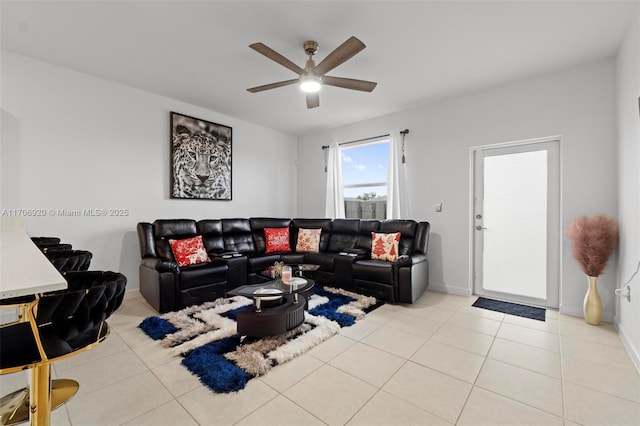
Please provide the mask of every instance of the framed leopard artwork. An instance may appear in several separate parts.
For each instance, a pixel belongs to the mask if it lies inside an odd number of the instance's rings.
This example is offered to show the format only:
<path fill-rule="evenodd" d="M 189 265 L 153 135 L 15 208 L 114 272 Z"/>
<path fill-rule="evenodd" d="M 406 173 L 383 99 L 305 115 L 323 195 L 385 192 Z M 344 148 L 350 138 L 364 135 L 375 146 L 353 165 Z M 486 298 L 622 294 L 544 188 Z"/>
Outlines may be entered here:
<path fill-rule="evenodd" d="M 170 183 L 171 193 L 171 198 L 190 199 L 232 200 L 232 164 L 231 160 L 232 148 L 232 128 L 174 112 L 171 112 L 171 179 Z"/>

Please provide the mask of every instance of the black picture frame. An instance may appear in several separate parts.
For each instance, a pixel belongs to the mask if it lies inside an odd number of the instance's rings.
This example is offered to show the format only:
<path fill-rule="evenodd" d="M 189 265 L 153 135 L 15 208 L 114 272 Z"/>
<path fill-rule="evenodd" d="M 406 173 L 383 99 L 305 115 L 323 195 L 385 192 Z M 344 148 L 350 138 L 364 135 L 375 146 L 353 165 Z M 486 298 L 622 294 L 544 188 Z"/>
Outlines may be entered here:
<path fill-rule="evenodd" d="M 170 112 L 171 153 L 170 158 L 170 198 L 177 199 L 223 200 L 228 201 L 232 200 L 232 128 L 228 126 L 174 112 Z"/>

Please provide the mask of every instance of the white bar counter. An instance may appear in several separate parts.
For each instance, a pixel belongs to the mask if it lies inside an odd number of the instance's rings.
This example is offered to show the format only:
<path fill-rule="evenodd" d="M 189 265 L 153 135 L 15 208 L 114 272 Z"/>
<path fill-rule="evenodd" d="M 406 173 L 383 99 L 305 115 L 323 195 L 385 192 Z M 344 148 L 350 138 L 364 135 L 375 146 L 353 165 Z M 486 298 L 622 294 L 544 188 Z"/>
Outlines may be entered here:
<path fill-rule="evenodd" d="M 18 220 L 6 220 L 10 218 L 3 218 L 0 228 L 0 299 L 29 295 L 68 288 L 67 283 L 58 271 L 33 242 L 24 230 L 22 222 Z"/>
<path fill-rule="evenodd" d="M 68 286 L 66 281 L 25 232 L 23 218 L 3 217 L 0 220 L 0 299 L 4 299 L 66 289 Z M 30 381 L 29 394 L 29 418 L 31 426 L 51 426 L 51 377 L 50 364 L 46 362 L 35 366 L 29 370 Z M 32 324 L 33 329 L 37 329 L 37 325 Z"/>

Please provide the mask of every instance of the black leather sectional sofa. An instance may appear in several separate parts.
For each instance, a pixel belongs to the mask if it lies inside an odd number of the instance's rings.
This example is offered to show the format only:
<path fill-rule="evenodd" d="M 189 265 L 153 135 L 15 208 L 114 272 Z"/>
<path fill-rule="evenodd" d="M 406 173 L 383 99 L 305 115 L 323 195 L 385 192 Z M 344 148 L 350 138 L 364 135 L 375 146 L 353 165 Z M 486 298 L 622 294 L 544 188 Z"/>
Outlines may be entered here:
<path fill-rule="evenodd" d="M 137 227 L 141 255 L 140 274 L 140 291 L 147 301 L 159 312 L 166 312 L 216 299 L 234 287 L 262 281 L 260 273 L 277 261 L 282 261 L 286 264 L 320 264 L 317 273 L 333 286 L 379 298 L 390 302 L 413 303 L 428 287 L 428 271 L 427 252 L 430 226 L 428 222 L 418 222 L 410 220 L 311 219 L 269 218 L 200 219 L 160 219 L 152 223 L 140 222 Z M 211 262 L 179 267 L 168 241 L 194 237 L 201 235 Z M 400 233 L 397 262 L 371 259 L 372 233 Z M 265 228 L 289 228 L 291 252 L 266 253 Z M 300 228 L 309 229 L 321 229 L 318 252 L 295 252 Z"/>

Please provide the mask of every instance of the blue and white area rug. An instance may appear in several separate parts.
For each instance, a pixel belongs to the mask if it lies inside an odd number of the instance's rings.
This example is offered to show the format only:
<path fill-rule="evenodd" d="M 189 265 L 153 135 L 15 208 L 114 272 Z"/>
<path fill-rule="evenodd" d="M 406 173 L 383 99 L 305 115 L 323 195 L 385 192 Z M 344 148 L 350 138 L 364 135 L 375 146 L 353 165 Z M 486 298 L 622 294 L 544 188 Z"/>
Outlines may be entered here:
<path fill-rule="evenodd" d="M 374 298 L 335 288 L 316 286 L 314 295 L 309 299 L 309 309 L 302 324 L 282 335 L 262 338 L 241 337 L 237 332 L 236 319 L 239 311 L 251 308 L 253 301 L 241 296 L 218 299 L 214 301 L 157 316 L 146 318 L 139 326 L 146 334 L 175 355 L 183 357 L 182 364 L 214 392 L 225 393 L 238 391 L 244 388 L 249 380 L 265 374 L 273 368 L 302 354 L 339 332 L 341 327 L 351 326 L 358 320 L 365 317 L 365 313 L 383 304 Z"/>

